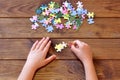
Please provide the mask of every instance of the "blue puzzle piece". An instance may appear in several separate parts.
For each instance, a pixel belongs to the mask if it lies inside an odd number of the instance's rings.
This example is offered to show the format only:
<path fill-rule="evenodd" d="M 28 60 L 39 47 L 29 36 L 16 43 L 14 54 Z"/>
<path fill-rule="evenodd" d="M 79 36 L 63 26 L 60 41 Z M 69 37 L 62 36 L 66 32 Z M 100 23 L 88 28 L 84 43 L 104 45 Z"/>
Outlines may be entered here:
<path fill-rule="evenodd" d="M 54 28 L 51 26 L 49 26 L 46 28 L 47 32 L 53 32 Z"/>
<path fill-rule="evenodd" d="M 51 13 L 55 13 L 55 9 L 51 9 L 50 11 Z"/>
<path fill-rule="evenodd" d="M 81 15 L 82 14 L 82 10 L 84 10 L 80 8 L 76 8 L 78 9 L 76 10 L 78 15 Z"/>
<path fill-rule="evenodd" d="M 47 27 L 47 24 L 43 23 L 42 25 L 43 27 Z"/>
<path fill-rule="evenodd" d="M 46 19 L 45 18 L 42 20 L 37 21 L 40 23 L 45 23 Z"/>
<path fill-rule="evenodd" d="M 51 9 L 50 12 L 53 13 L 57 13 L 61 10 L 57 9 Z"/>
<path fill-rule="evenodd" d="M 88 24 L 93 24 L 94 22 L 93 18 L 90 18 L 86 21 L 88 21 Z"/>
<path fill-rule="evenodd" d="M 51 21 L 53 25 L 56 25 L 57 24 L 53 18 L 52 21 Z"/>
<path fill-rule="evenodd" d="M 78 15 L 77 14 L 77 12 L 76 11 L 72 11 L 71 15 L 74 16 Z"/>
<path fill-rule="evenodd" d="M 71 11 L 73 7 L 71 4 L 68 4 L 68 8 L 67 6 L 68 10 L 70 10 Z"/>
<path fill-rule="evenodd" d="M 88 10 L 87 12 L 87 9 L 82 9 L 82 14 L 87 14 Z"/>
<path fill-rule="evenodd" d="M 87 9 L 80 8 L 76 8 L 78 9 L 76 10 L 78 15 L 85 14 L 87 14 L 88 10 L 87 12 Z"/>
<path fill-rule="evenodd" d="M 57 9 L 54 9 L 56 10 L 53 12 L 57 13 L 61 10 Z"/>
<path fill-rule="evenodd" d="M 36 9 L 36 14 L 41 14 L 42 12 L 42 10 L 40 9 Z"/>
<path fill-rule="evenodd" d="M 53 13 L 57 13 L 61 10 L 57 9 L 51 9 L 50 12 Z"/>
<path fill-rule="evenodd" d="M 53 20 L 52 18 L 51 23 L 54 24 L 54 19 Z"/>
<path fill-rule="evenodd" d="M 48 8 L 46 4 L 42 4 L 40 8 L 43 10 L 46 10 L 44 9 Z"/>

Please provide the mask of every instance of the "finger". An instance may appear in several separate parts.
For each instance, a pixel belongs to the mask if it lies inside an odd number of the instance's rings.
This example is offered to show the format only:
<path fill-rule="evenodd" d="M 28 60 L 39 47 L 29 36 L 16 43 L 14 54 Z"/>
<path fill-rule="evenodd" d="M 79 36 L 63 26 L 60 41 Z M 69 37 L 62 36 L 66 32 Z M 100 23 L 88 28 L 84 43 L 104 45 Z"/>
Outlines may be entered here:
<path fill-rule="evenodd" d="M 43 50 L 47 43 L 48 43 L 49 39 L 49 37 L 47 37 L 42 43 L 39 49 L 42 50 Z"/>
<path fill-rule="evenodd" d="M 82 43 L 84 42 L 77 40 L 75 40 L 74 43 L 76 47 L 79 47 L 83 45 Z"/>
<path fill-rule="evenodd" d="M 83 42 L 79 40 L 75 40 L 74 43 L 81 44 Z"/>
<path fill-rule="evenodd" d="M 38 43 L 38 39 L 33 45 L 31 49 L 31 51 L 32 49 L 33 51 Z"/>
<path fill-rule="evenodd" d="M 74 53 L 76 53 L 78 48 L 76 48 L 74 44 L 73 46 L 72 44 L 71 49 Z"/>
<path fill-rule="evenodd" d="M 79 47 L 88 46 L 88 44 L 84 42 L 80 41 L 76 41 L 77 44 L 80 44 L 78 45 Z"/>
<path fill-rule="evenodd" d="M 43 50 L 44 53 L 45 51 L 45 56 L 46 56 L 51 44 L 51 41 L 49 41 Z"/>
<path fill-rule="evenodd" d="M 36 45 L 36 49 L 40 49 L 39 48 L 44 40 L 45 40 L 44 36 L 39 42 L 37 46 Z"/>
<path fill-rule="evenodd" d="M 88 46 L 89 46 L 87 43 L 83 42 L 82 43 L 83 45 Z"/>
<path fill-rule="evenodd" d="M 46 65 L 52 61 L 56 58 L 56 55 L 53 55 L 48 58 L 44 60 L 46 61 L 44 62 L 45 64 Z"/>

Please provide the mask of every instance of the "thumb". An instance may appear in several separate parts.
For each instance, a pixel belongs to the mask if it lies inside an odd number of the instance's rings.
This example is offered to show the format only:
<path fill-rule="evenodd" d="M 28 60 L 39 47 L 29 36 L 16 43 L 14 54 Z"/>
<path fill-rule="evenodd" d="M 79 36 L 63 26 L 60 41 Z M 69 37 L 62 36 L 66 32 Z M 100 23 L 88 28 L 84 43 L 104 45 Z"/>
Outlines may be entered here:
<path fill-rule="evenodd" d="M 56 55 L 53 55 L 51 56 L 45 60 L 45 65 L 46 65 L 52 61 L 56 58 Z"/>
<path fill-rule="evenodd" d="M 72 44 L 71 49 L 75 54 L 77 52 L 77 48 L 73 45 Z"/>

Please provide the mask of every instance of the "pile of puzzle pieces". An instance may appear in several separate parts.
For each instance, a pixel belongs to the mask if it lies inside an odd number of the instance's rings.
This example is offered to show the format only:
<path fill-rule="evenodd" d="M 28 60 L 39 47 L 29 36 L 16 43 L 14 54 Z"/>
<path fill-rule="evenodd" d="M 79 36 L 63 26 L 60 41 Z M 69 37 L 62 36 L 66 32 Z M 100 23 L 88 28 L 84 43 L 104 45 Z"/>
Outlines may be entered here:
<path fill-rule="evenodd" d="M 37 30 L 35 29 L 39 28 L 39 23 L 43 25 L 42 26 L 48 31 L 46 32 L 53 32 L 55 28 L 59 29 L 63 29 L 65 28 L 69 29 L 72 28 L 74 30 L 80 29 L 79 28 L 83 22 L 83 20 L 87 17 L 88 24 L 93 24 L 94 22 L 94 12 L 88 12 L 86 8 L 85 10 L 83 7 L 83 3 L 79 1 L 75 4 L 77 4 L 77 8 L 75 9 L 72 5 L 72 4 L 67 1 L 66 1 L 64 2 L 63 3 L 60 7 L 59 3 L 54 2 L 50 2 L 47 6 L 47 4 L 43 4 L 38 8 L 36 10 L 36 15 L 31 18 L 30 19 L 31 23 L 32 21 L 32 29 Z M 67 21 L 64 23 L 62 23 L 62 19 L 64 19 Z"/>

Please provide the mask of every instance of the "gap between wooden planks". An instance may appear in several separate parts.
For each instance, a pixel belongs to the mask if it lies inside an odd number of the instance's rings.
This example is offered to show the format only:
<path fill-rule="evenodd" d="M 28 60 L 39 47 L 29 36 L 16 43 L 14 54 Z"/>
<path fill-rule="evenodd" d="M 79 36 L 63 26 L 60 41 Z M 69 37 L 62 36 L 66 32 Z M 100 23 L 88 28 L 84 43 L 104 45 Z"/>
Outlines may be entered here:
<path fill-rule="evenodd" d="M 77 60 L 56 60 L 54 61 L 45 67 L 37 71 L 36 75 L 35 76 L 34 80 L 49 80 L 53 79 L 60 80 L 85 80 L 84 77 L 85 77 L 84 74 L 84 70 L 82 64 Z M 100 80 L 119 80 L 120 78 L 120 67 L 119 69 L 120 65 L 120 60 L 95 60 L 94 62 L 97 73 L 97 75 L 99 79 Z M 0 80 L 16 80 L 21 71 L 23 66 L 25 62 L 24 60 L 0 60 Z"/>
<path fill-rule="evenodd" d="M 4 1 L 6 0 L 0 0 L 0 17 L 30 17 L 34 15 L 35 15 L 35 11 L 37 7 L 38 7 L 42 4 L 47 4 L 51 1 L 49 0 L 10 0 Z M 91 1 L 87 0 L 80 0 L 81 1 L 83 2 L 84 8 L 88 9 L 88 11 L 93 12 L 95 12 L 96 15 L 94 16 L 99 17 L 120 17 L 119 13 L 120 11 L 120 0 L 89 0 Z M 76 7 L 76 2 L 79 1 L 79 0 L 69 0 L 70 2 L 70 4 L 71 2 L 73 6 Z M 62 4 L 63 1 L 67 1 L 65 0 L 51 0 L 57 2 L 61 4 Z"/>
<path fill-rule="evenodd" d="M 27 56 L 32 45 L 37 39 L 0 39 L 0 59 L 26 59 Z M 78 39 L 89 44 L 91 47 L 93 51 L 94 59 L 120 59 L 120 39 Z M 57 44 L 63 41 L 68 43 L 69 42 L 73 41 L 74 40 L 76 39 L 51 39 L 52 43 L 51 48 L 50 46 L 49 54 L 48 56 L 52 54 L 56 54 L 57 55 L 57 59 L 77 59 L 75 55 L 74 55 L 70 49 L 71 48 L 65 48 L 61 53 L 57 53 L 54 48 L 55 44 Z M 38 40 L 40 40 L 39 38 Z"/>
<path fill-rule="evenodd" d="M 0 18 L 0 38 L 41 38 L 45 36 L 48 36 L 52 38 L 120 38 L 120 18 L 95 18 L 95 24 L 91 25 L 89 25 L 86 21 L 81 25 L 79 30 L 67 29 L 59 30 L 55 29 L 53 33 L 49 33 L 45 30 L 46 29 L 41 26 L 43 25 L 40 25 L 40 28 L 36 30 L 32 30 L 31 28 L 31 24 L 32 24 L 29 19 L 30 18 Z"/>

